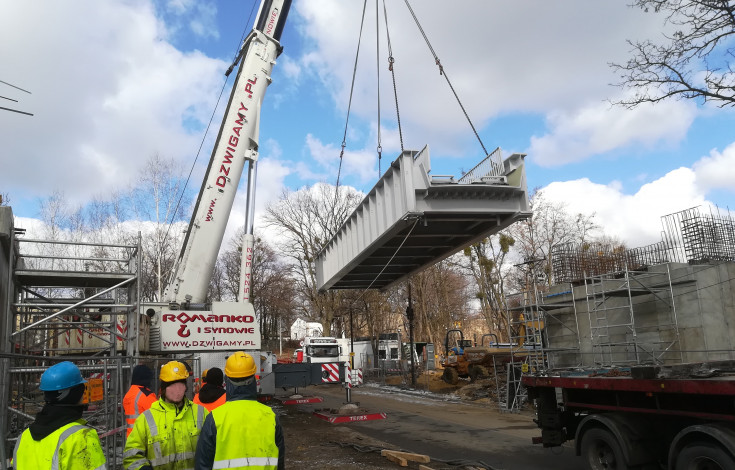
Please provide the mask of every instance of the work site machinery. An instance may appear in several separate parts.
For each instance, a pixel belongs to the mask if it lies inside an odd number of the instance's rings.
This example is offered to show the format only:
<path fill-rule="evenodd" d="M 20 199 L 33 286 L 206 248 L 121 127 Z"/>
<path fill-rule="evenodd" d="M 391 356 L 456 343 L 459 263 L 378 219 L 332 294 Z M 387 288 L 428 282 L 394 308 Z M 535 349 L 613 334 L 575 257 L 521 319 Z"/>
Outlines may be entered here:
<path fill-rule="evenodd" d="M 272 80 L 271 71 L 282 50 L 280 39 L 292 0 L 262 0 L 254 25 L 227 74 L 239 65 L 237 75 L 196 203 L 182 246 L 163 296 L 163 302 L 144 304 L 143 311 L 152 319 L 150 333 L 150 352 L 181 353 L 189 354 L 199 351 L 208 365 L 221 362 L 221 368 L 228 351 L 242 350 L 251 354 L 259 364 L 259 390 L 261 394 L 273 394 L 275 387 L 291 385 L 292 377 L 301 385 L 341 381 L 345 373 L 339 365 L 325 373 L 319 366 L 303 365 L 297 370 L 283 368 L 276 374 L 272 367 L 278 362 L 272 352 L 261 352 L 261 333 L 252 302 L 252 265 L 254 257 L 254 212 L 260 114 L 266 89 Z M 235 302 L 207 302 L 206 296 L 242 174 L 247 163 L 247 198 L 238 297 Z"/>
<path fill-rule="evenodd" d="M 465 340 L 462 331 L 458 329 L 449 329 L 445 337 L 445 345 L 446 357 L 443 365 L 444 369 L 441 379 L 450 384 L 456 385 L 460 378 L 469 378 L 473 382 L 481 378 L 490 376 L 490 372 L 505 367 L 512 357 L 510 345 L 500 345 L 497 335 L 491 333 L 483 335 L 479 346 L 473 346 L 471 340 Z M 450 336 L 455 336 L 460 335 L 454 347 L 450 348 Z M 488 337 L 488 345 L 483 344 Z"/>

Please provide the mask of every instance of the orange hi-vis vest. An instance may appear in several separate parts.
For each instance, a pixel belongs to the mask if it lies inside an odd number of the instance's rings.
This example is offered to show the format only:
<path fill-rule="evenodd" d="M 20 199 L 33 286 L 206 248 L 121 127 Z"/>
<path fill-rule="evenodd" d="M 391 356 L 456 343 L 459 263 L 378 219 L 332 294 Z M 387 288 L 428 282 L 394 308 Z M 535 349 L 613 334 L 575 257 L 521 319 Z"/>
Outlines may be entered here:
<path fill-rule="evenodd" d="M 213 402 L 209 403 L 205 403 L 200 401 L 199 392 L 193 397 L 193 402 L 202 406 L 206 408 L 210 412 L 222 405 L 226 402 L 226 394 L 223 394 L 220 398 Z"/>
<path fill-rule="evenodd" d="M 126 433 L 126 437 L 129 436 L 133 428 L 135 421 L 139 415 L 150 408 L 152 404 L 156 402 L 157 398 L 153 392 L 146 395 L 143 391 L 143 386 L 133 384 L 123 399 L 123 407 L 127 426 Z"/>

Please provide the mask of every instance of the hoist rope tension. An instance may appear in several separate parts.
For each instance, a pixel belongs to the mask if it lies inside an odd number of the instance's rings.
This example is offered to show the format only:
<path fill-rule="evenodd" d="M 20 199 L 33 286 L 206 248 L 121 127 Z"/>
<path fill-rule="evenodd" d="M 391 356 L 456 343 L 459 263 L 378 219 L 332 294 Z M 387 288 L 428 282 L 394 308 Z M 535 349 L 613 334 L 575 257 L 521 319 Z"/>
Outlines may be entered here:
<path fill-rule="evenodd" d="M 340 161 L 338 171 L 336 186 L 335 197 L 337 197 L 337 190 L 339 186 L 339 181 L 341 173 L 342 161 L 346 144 L 346 137 L 348 126 L 352 100 L 354 91 L 354 87 L 357 67 L 364 23 L 367 3 L 367 0 L 364 0 L 361 24 L 358 41 L 353 70 L 348 106 L 345 125 L 342 143 L 342 150 L 340 154 Z"/>
<path fill-rule="evenodd" d="M 438 56 L 434 50 L 430 42 L 408 0 L 404 0 L 418 28 L 435 60 L 435 64 L 438 66 L 440 75 L 444 76 L 461 109 L 465 116 L 483 150 L 485 156 L 489 154 L 481 139 L 465 108 L 460 99 L 442 65 Z"/>

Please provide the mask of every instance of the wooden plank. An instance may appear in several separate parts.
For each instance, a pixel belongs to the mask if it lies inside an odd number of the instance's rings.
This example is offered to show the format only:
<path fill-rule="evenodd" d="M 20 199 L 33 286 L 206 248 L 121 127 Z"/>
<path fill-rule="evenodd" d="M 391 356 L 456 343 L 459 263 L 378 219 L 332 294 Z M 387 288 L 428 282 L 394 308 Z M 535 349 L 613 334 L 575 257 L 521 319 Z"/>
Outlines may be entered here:
<path fill-rule="evenodd" d="M 396 451 L 385 449 L 381 451 L 381 455 L 384 455 L 384 453 L 389 453 L 398 457 L 411 461 L 421 463 L 430 463 L 430 457 L 426 455 L 406 452 Z"/>
<path fill-rule="evenodd" d="M 400 457 L 396 455 L 391 451 L 385 449 L 381 451 L 381 456 L 385 457 L 386 459 L 390 461 L 398 464 L 403 467 L 407 467 L 408 465 L 408 461 L 404 458 Z"/>

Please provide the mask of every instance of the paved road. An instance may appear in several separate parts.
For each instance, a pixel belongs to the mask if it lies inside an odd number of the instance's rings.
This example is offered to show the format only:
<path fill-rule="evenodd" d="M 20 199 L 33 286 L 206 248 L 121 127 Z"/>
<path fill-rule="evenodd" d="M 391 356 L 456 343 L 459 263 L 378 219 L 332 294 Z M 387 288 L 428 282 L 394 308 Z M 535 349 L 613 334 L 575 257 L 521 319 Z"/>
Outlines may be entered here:
<path fill-rule="evenodd" d="M 387 419 L 352 423 L 348 424 L 359 432 L 376 439 L 391 443 L 406 451 L 429 455 L 433 461 L 480 463 L 493 470 L 582 470 L 584 466 L 580 458 L 575 456 L 572 448 L 545 449 L 531 444 L 531 437 L 541 435 L 530 415 L 501 413 L 492 405 L 478 405 L 446 400 L 446 396 L 406 391 L 394 388 L 363 386 L 352 391 L 351 401 L 370 413 L 387 412 Z M 318 408 L 337 410 L 346 402 L 346 391 L 335 386 L 318 386 L 300 390 L 305 395 L 316 395 L 324 398 L 324 403 L 302 406 L 306 412 Z"/>

